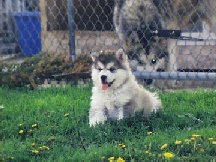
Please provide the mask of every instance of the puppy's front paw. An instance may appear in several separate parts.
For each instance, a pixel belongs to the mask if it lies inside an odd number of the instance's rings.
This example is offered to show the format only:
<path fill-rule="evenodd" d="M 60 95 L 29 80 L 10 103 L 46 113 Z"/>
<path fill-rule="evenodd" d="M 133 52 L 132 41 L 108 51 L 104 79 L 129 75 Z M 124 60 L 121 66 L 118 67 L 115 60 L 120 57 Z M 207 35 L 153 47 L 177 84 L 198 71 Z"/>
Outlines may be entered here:
<path fill-rule="evenodd" d="M 98 124 L 105 124 L 103 123 L 107 120 L 103 119 L 91 118 L 90 117 L 89 122 L 90 127 L 94 127 Z"/>

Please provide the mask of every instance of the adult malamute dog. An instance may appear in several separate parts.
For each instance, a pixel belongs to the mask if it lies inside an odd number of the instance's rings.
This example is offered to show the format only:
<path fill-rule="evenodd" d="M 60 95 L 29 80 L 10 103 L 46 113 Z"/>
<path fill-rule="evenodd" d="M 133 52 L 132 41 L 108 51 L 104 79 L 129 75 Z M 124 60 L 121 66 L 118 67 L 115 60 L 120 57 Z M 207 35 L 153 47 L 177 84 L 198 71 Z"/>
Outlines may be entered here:
<path fill-rule="evenodd" d="M 91 105 L 89 116 L 89 122 L 91 126 L 95 126 L 98 123 L 103 123 L 108 120 L 119 120 L 132 115 L 138 111 L 143 111 L 145 117 L 161 108 L 161 102 L 156 93 L 152 93 L 146 90 L 140 85 L 137 82 L 135 78 L 130 69 L 127 57 L 124 52 L 123 49 L 119 49 L 117 52 L 103 51 L 99 53 L 93 53 L 92 56 L 93 61 L 92 70 L 92 78 L 94 86 L 92 90 Z"/>
<path fill-rule="evenodd" d="M 142 66 L 146 70 L 152 70 L 156 71 L 161 68 L 165 70 L 172 71 L 177 70 L 176 61 L 176 55 L 178 48 L 175 40 L 168 39 L 155 37 L 150 33 L 153 31 L 157 31 L 161 29 L 178 30 L 186 30 L 192 26 L 200 21 L 205 21 L 211 28 L 213 32 L 216 32 L 216 0 L 116 0 L 114 11 L 114 23 L 116 31 L 120 38 L 123 42 L 124 48 L 129 57 L 131 61 L 132 67 L 134 70 L 138 70 Z"/>

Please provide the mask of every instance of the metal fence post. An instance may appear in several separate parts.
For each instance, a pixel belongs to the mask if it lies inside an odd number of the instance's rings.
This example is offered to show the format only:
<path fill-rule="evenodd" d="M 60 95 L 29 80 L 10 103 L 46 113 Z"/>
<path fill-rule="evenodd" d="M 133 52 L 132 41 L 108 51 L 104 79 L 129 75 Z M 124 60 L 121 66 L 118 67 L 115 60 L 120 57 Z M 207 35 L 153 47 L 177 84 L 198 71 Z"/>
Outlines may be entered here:
<path fill-rule="evenodd" d="M 70 56 L 72 60 L 73 61 L 77 60 L 76 59 L 75 42 L 75 32 L 76 28 L 75 23 L 75 18 L 74 20 L 75 15 L 74 0 L 67 0 L 67 10 L 68 20 L 69 36 L 69 48 Z"/>

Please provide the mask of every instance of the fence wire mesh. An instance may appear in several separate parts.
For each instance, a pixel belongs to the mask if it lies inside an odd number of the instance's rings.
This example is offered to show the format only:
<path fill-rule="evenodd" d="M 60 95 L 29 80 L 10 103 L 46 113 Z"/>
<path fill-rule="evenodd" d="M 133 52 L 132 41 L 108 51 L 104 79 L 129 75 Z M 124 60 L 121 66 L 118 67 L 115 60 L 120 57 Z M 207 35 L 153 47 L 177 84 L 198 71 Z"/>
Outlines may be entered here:
<path fill-rule="evenodd" d="M 104 50 L 116 50 L 120 48 L 124 49 L 129 58 L 130 64 L 132 69 L 139 78 L 145 79 L 145 83 L 158 85 L 171 84 L 167 80 L 174 80 L 171 85 L 187 87 L 208 86 L 215 86 L 216 59 L 215 32 L 216 26 L 215 22 L 216 18 L 216 3 L 212 0 L 176 0 L 175 2 L 156 0 L 139 1 L 131 0 L 99 0 L 46 0 L 20 0 L 16 1 L 8 0 L 0 0 L 1 17 L 0 22 L 0 55 L 2 60 L 4 60 L 18 54 L 24 56 L 32 56 L 42 52 L 52 54 L 61 54 L 72 55 L 74 60 L 78 55 L 84 55 L 88 56 L 90 52 Z M 192 81 L 177 81 L 179 80 L 194 80 Z"/>

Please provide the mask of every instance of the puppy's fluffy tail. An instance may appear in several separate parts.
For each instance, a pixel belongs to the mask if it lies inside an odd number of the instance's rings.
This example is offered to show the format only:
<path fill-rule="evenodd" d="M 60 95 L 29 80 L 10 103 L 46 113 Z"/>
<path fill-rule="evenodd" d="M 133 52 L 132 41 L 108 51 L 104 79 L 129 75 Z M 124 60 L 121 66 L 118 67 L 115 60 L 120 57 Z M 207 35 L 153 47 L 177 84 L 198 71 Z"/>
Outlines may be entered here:
<path fill-rule="evenodd" d="M 153 93 L 147 90 L 143 89 L 142 97 L 140 98 L 143 100 L 141 100 L 144 110 L 144 116 L 148 117 L 150 115 L 153 113 L 155 113 L 159 111 L 161 108 L 162 110 L 162 104 L 160 99 L 158 95 L 156 94 L 158 93 Z"/>

